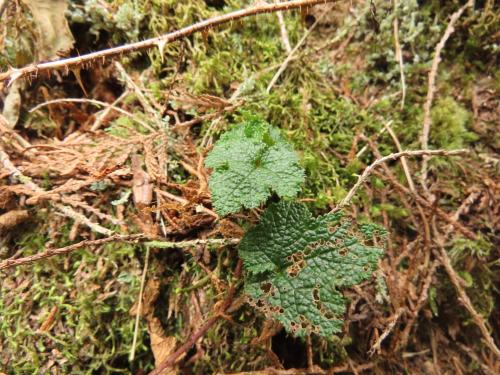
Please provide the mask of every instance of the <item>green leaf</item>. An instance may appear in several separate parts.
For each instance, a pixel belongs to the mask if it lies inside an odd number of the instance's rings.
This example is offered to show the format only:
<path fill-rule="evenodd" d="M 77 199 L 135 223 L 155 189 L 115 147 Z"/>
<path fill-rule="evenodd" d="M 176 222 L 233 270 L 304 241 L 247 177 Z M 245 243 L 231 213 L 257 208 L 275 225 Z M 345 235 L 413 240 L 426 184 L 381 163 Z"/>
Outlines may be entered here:
<path fill-rule="evenodd" d="M 304 179 L 304 170 L 300 167 L 298 155 L 293 151 L 291 146 L 281 135 L 278 129 L 274 128 L 263 120 L 255 118 L 235 127 L 223 135 L 206 158 L 206 166 L 213 169 L 209 182 L 213 203 L 216 211 L 221 215 L 239 211 L 243 207 L 248 209 L 257 207 L 267 199 L 274 192 L 281 197 L 293 197 L 297 194 Z"/>
<path fill-rule="evenodd" d="M 239 255 L 243 259 L 246 272 L 245 290 L 252 305 L 281 322 L 288 331 L 297 336 L 303 336 L 310 333 L 316 333 L 324 337 L 329 337 L 341 331 L 346 305 L 346 300 L 341 293 L 342 289 L 358 284 L 370 278 L 377 265 L 378 260 L 383 253 L 383 249 L 370 243 L 382 244 L 385 231 L 381 228 L 372 224 L 359 225 L 359 230 L 348 220 L 344 220 L 342 212 L 329 214 L 315 218 L 304 205 L 282 201 L 270 205 L 263 215 L 260 223 L 245 234 L 239 246 Z"/>

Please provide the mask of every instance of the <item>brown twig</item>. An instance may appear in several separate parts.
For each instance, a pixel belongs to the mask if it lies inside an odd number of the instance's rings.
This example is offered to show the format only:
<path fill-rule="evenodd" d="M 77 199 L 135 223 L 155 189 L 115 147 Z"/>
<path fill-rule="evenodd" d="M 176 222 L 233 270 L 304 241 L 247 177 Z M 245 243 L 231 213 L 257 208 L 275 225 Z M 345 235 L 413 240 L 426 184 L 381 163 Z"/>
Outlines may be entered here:
<path fill-rule="evenodd" d="M 0 270 L 19 266 L 25 264 L 34 262 L 43 259 L 59 255 L 66 254 L 84 247 L 93 246 L 98 246 L 106 243 L 115 242 L 130 242 L 147 241 L 148 239 L 146 235 L 142 234 L 120 235 L 116 234 L 108 237 L 96 240 L 86 240 L 64 247 L 56 249 L 49 249 L 31 256 L 15 259 L 8 259 L 0 263 Z M 154 241 L 145 242 L 145 246 L 163 249 L 182 248 L 193 247 L 199 245 L 220 245 L 220 246 L 237 244 L 240 240 L 238 239 L 199 239 L 195 240 L 191 240 L 178 242 Z"/>
<path fill-rule="evenodd" d="M 42 252 L 35 254 L 34 255 L 16 259 L 8 259 L 0 263 L 0 270 L 15 267 L 29 263 L 32 263 L 39 260 L 69 253 L 84 247 L 97 246 L 112 242 L 135 242 L 143 240 L 146 238 L 143 234 L 121 235 L 117 235 L 119 234 L 96 240 L 86 240 L 60 248 L 54 249 L 48 249 Z"/>
<path fill-rule="evenodd" d="M 204 336 L 207 331 L 223 316 L 225 312 L 230 306 L 233 299 L 237 284 L 241 276 L 242 268 L 243 264 L 241 258 L 237 264 L 234 276 L 236 280 L 230 288 L 219 310 L 215 314 L 215 315 L 208 319 L 204 325 L 195 333 L 180 347 L 173 353 L 171 354 L 152 371 L 148 375 L 159 375 L 166 369 L 173 366 L 178 358 L 196 344 L 199 339 Z"/>
<path fill-rule="evenodd" d="M 406 94 L 406 85 L 404 71 L 404 63 L 403 58 L 402 51 L 399 39 L 399 27 L 397 13 L 398 5 L 398 1 L 394 0 L 394 14 L 393 27 L 395 50 L 395 54 L 399 64 L 400 75 L 402 95 L 401 104 L 401 109 L 405 108 L 404 107 Z M 428 147 L 423 147 L 426 148 Z"/>
<path fill-rule="evenodd" d="M 434 212 L 437 216 L 445 221 L 451 225 L 468 238 L 475 240 L 476 236 L 472 231 L 464 226 L 450 215 L 440 208 L 433 205 L 419 195 L 413 193 L 406 187 L 400 183 L 396 180 L 391 178 L 389 181 L 395 188 L 406 195 L 413 197 L 417 203 L 426 208 Z M 383 177 L 382 173 L 375 172 L 379 177 Z"/>
<path fill-rule="evenodd" d="M 469 151 L 465 149 L 461 149 L 457 150 L 424 150 L 404 151 L 396 153 L 391 154 L 383 157 L 376 160 L 364 170 L 364 172 L 359 176 L 358 180 L 345 197 L 332 211 L 336 211 L 348 205 L 358 190 L 361 186 L 367 179 L 375 169 L 378 166 L 388 161 L 396 160 L 402 157 L 412 157 L 428 155 L 431 156 L 449 156 L 466 154 Z"/>
<path fill-rule="evenodd" d="M 139 329 L 139 323 L 142 311 L 142 304 L 143 300 L 144 288 L 146 280 L 146 275 L 148 270 L 149 262 L 150 251 L 150 247 L 147 247 L 145 257 L 145 261 L 141 278 L 140 290 L 139 293 L 137 309 L 136 317 L 134 325 L 134 332 L 132 345 L 131 350 L 129 356 L 129 360 L 130 362 L 134 361 L 138 335 Z"/>
<path fill-rule="evenodd" d="M 421 139 L 421 145 L 423 149 L 428 149 L 429 134 L 432 120 L 431 119 L 431 109 L 434 96 L 436 89 L 436 80 L 439 64 L 441 60 L 441 53 L 448 39 L 454 31 L 454 26 L 457 21 L 465 10 L 469 7 L 473 7 L 474 0 L 469 0 L 467 3 L 450 16 L 450 20 L 444 33 L 436 47 L 432 64 L 428 79 L 428 90 L 425 104 L 424 105 L 424 115 Z M 421 171 L 421 184 L 425 191 L 428 191 L 427 186 L 428 158 L 424 156 Z"/>
<path fill-rule="evenodd" d="M 286 26 L 282 12 L 280 11 L 281 12 L 277 12 L 277 16 L 280 28 L 280 30 L 283 46 L 286 52 L 290 53 L 292 49 L 289 41 L 288 34 L 286 27 Z"/>
<path fill-rule="evenodd" d="M 382 343 L 392 331 L 403 313 L 405 312 L 405 308 L 399 308 L 396 312 L 390 319 L 390 321 L 387 326 L 383 332 L 373 345 L 368 352 L 369 356 L 371 356 L 376 353 L 374 352 L 380 353 Z"/>
<path fill-rule="evenodd" d="M 399 339 L 398 348 L 406 347 L 409 336 L 412 328 L 415 321 L 418 317 L 420 311 L 428 300 L 428 295 L 429 289 L 432 283 L 433 276 L 437 268 L 438 261 L 434 261 L 431 266 L 428 272 L 423 284 L 422 291 L 414 309 L 411 310 L 411 315 L 407 322 L 405 327 L 401 334 Z"/>
<path fill-rule="evenodd" d="M 414 182 L 411 176 L 411 172 L 406 159 L 405 157 L 401 157 L 401 162 L 409 187 L 412 192 L 416 191 Z M 397 148 L 398 152 L 403 152 L 400 142 L 392 128 L 390 122 L 388 123 L 384 123 L 384 127 L 388 132 Z"/>
<path fill-rule="evenodd" d="M 448 255 L 444 247 L 444 241 L 441 235 L 437 234 L 436 230 L 436 241 L 439 247 L 441 264 L 442 264 L 446 271 L 459 296 L 458 300 L 466 309 L 472 317 L 473 321 L 478 327 L 486 344 L 498 359 L 500 359 L 500 350 L 496 345 L 483 319 L 475 309 L 470 299 L 463 288 L 462 283 L 463 283 L 451 264 L 451 260 Z"/>
<path fill-rule="evenodd" d="M 460 343 L 456 343 L 459 348 L 466 354 L 475 362 L 481 366 L 481 368 L 486 375 L 491 375 L 498 374 L 498 368 L 496 369 L 490 369 L 490 367 L 481 360 L 469 347 Z"/>
<path fill-rule="evenodd" d="M 188 127 L 202 122 L 207 120 L 211 120 L 220 116 L 224 113 L 228 113 L 232 112 L 240 106 L 237 103 L 236 105 L 228 106 L 223 109 L 216 112 L 211 113 L 200 116 L 191 120 L 190 120 L 176 124 L 172 127 L 173 130 L 177 130 L 179 129 Z"/>
<path fill-rule="evenodd" d="M 281 11 L 335 1 L 336 0 L 296 0 L 294 1 L 282 2 L 274 4 L 263 4 L 240 10 L 208 19 L 167 34 L 153 38 L 100 51 L 79 56 L 55 61 L 35 63 L 18 69 L 12 67 L 6 72 L 0 74 L 0 81 L 8 80 L 12 82 L 18 78 L 36 75 L 41 72 L 46 72 L 57 69 L 63 69 L 67 71 L 76 67 L 87 65 L 99 60 L 104 60 L 111 57 L 157 47 L 163 52 L 165 45 L 183 38 L 196 32 L 200 32 L 219 25 L 247 17 L 260 14 Z"/>
<path fill-rule="evenodd" d="M 170 241 L 154 241 L 146 242 L 145 245 L 155 248 L 161 249 L 182 248 L 186 248 L 193 247 L 201 245 L 218 245 L 222 246 L 229 245 L 234 245 L 240 242 L 240 239 L 234 238 L 224 238 L 222 239 L 199 239 L 183 241 L 178 242 Z"/>

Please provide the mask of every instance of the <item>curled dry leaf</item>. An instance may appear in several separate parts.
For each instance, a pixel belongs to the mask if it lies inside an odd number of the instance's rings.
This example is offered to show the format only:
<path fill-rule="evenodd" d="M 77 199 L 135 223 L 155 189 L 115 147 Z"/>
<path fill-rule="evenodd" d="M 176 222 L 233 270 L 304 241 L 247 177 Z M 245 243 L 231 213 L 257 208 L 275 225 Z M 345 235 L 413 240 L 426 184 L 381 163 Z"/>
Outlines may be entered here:
<path fill-rule="evenodd" d="M 56 59 L 62 55 L 66 55 L 73 46 L 74 39 L 65 16 L 65 13 L 68 5 L 66 0 L 22 0 L 30 10 L 33 17 L 37 33 L 37 55 L 38 60 L 51 60 Z"/>
<path fill-rule="evenodd" d="M 29 219 L 29 215 L 27 210 L 13 210 L 0 215 L 0 233 L 5 232 L 11 229 L 25 221 Z"/>
<path fill-rule="evenodd" d="M 21 98 L 21 93 L 24 87 L 24 82 L 17 80 L 10 86 L 9 91 L 4 100 L 4 104 L 3 108 L 2 113 L 7 123 L 6 125 L 11 129 L 13 129 L 17 123 L 19 118 L 21 106 L 22 99 Z"/>
<path fill-rule="evenodd" d="M 150 335 L 151 347 L 155 360 L 155 366 L 159 365 L 168 357 L 175 351 L 176 343 L 176 338 L 172 336 L 165 336 L 160 322 L 158 318 L 151 318 L 148 325 L 148 331 Z M 174 375 L 178 373 L 177 368 L 166 368 L 160 375 Z"/>
<path fill-rule="evenodd" d="M 148 324 L 148 332 L 150 336 L 151 347 L 155 360 L 155 366 L 157 366 L 161 363 L 175 350 L 176 342 L 175 337 L 165 335 L 162 325 L 158 318 L 154 317 L 155 304 L 160 292 L 160 280 L 150 279 L 145 286 L 144 291 L 140 315 L 146 319 Z M 173 368 L 169 368 L 164 370 L 160 375 L 172 375 L 177 374 L 177 369 Z M 138 307 L 138 300 L 130 310 L 130 315 L 136 315 Z"/>

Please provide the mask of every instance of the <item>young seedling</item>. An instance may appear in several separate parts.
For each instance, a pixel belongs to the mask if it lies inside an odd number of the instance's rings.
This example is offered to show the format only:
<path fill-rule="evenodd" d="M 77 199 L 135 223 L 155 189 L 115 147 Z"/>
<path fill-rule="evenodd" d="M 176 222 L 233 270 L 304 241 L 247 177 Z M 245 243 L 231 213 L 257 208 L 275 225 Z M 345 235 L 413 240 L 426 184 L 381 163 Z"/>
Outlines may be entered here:
<path fill-rule="evenodd" d="M 356 226 L 348 220 L 344 220 L 340 211 L 315 218 L 304 205 L 282 200 L 267 207 L 262 216 L 260 223 L 245 234 L 239 246 L 239 254 L 244 263 L 245 271 L 245 289 L 251 305 L 282 323 L 287 331 L 300 337 L 313 333 L 328 338 L 341 331 L 347 301 L 342 294 L 342 289 L 355 285 L 370 278 L 383 252 L 381 236 L 386 235 L 384 230 L 372 224 Z M 206 165 L 214 169 L 209 181 L 214 206 L 217 212 L 222 215 L 260 206 L 274 192 L 280 197 L 296 197 L 304 180 L 304 170 L 300 167 L 298 156 L 277 129 L 260 119 L 253 118 L 235 127 L 223 135 L 206 159 Z"/>

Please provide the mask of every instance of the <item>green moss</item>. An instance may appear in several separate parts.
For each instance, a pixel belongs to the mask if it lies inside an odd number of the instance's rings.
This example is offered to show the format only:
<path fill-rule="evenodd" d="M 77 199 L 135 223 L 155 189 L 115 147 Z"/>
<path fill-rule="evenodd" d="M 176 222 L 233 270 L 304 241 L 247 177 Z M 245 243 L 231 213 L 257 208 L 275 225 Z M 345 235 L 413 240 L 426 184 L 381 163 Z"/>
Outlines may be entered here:
<path fill-rule="evenodd" d="M 451 149 L 462 148 L 479 138 L 467 129 L 471 120 L 471 113 L 450 97 L 437 99 L 431 111 L 432 121 L 432 125 L 430 135 L 430 140 L 433 147 L 438 148 Z"/>
<path fill-rule="evenodd" d="M 60 370 L 67 373 L 87 373 L 94 370 L 104 374 L 115 373 L 114 368 L 126 369 L 124 360 L 130 351 L 133 333 L 133 320 L 128 313 L 139 292 L 141 266 L 137 258 L 137 247 L 124 244 L 106 245 L 98 254 L 84 249 L 74 252 L 70 256 L 51 258 L 32 265 L 6 271 L 2 275 L 0 307 L 0 345 L 3 349 L 0 355 L 0 363 L 3 369 L 13 374 L 36 373 L 45 373 L 49 370 L 44 366 L 52 360 L 57 361 Z M 45 247 L 48 239 L 42 234 L 31 232 L 18 240 L 15 247 L 22 250 L 24 255 L 34 254 Z M 149 348 L 143 343 L 148 334 L 141 329 L 138 343 L 138 365 L 151 363 Z M 45 332 L 40 332 L 39 328 L 45 322 L 53 307 L 57 307 L 53 325 Z M 68 242 L 69 226 L 62 226 L 59 231 L 63 236 L 55 245 L 62 246 Z"/>

